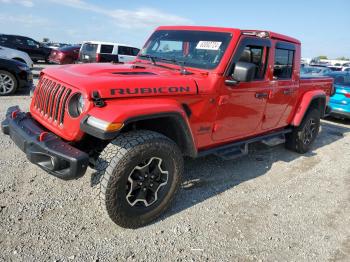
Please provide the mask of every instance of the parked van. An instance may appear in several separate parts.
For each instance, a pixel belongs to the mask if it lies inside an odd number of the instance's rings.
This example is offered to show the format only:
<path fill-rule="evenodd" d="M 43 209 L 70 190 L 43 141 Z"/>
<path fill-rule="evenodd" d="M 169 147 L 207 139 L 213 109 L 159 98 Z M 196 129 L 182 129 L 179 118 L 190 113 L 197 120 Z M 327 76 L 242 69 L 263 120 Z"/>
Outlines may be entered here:
<path fill-rule="evenodd" d="M 126 62 L 134 60 L 140 50 L 141 49 L 132 46 L 115 43 L 108 42 L 92 41 L 87 41 L 82 44 L 80 49 L 79 56 L 79 61 L 84 63 L 103 62 Z"/>

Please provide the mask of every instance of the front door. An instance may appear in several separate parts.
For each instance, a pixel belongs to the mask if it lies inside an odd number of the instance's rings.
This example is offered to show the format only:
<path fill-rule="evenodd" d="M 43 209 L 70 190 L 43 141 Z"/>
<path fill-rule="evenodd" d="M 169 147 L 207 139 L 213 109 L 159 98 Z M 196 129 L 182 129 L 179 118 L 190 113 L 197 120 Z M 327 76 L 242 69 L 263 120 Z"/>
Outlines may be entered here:
<path fill-rule="evenodd" d="M 228 86 L 226 80 L 232 79 L 232 72 L 228 72 L 227 76 L 222 80 L 221 89 L 221 93 L 218 99 L 219 108 L 217 112 L 216 121 L 212 135 L 214 140 L 227 140 L 238 139 L 252 135 L 257 132 L 260 128 L 263 118 L 267 99 L 271 90 L 271 82 L 266 75 L 266 71 L 270 44 L 270 40 L 264 39 L 258 39 L 251 37 L 245 37 L 240 43 L 232 62 L 233 64 L 239 62 L 254 63 L 257 69 L 254 80 L 250 82 L 240 82 L 235 85 Z"/>

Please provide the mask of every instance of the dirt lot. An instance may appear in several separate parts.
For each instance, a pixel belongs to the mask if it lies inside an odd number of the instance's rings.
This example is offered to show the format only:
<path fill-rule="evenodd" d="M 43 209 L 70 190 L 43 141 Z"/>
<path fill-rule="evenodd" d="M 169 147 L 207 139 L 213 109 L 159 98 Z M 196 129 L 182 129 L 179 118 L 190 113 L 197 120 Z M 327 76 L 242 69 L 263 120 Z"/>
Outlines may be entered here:
<path fill-rule="evenodd" d="M 0 158 L 0 261 L 138 261 L 142 260 L 153 261 L 275 261 L 350 261 L 350 121 L 322 121 L 322 130 L 312 152 L 302 156 L 286 150 L 281 146 L 271 148 L 260 145 L 254 146 L 252 154 L 234 161 L 225 161 L 212 157 L 186 161 L 184 183 L 172 207 L 161 219 L 149 226 L 136 230 L 127 230 L 114 225 L 99 208 L 91 184 L 91 169 L 83 178 L 76 181 L 64 182 L 52 177 L 27 161 L 24 155 L 8 138 L 0 134 L 1 151 Z M 31 100 L 25 93 L 14 96 L 0 98 L 0 118 L 4 119 L 6 108 L 17 103 L 26 111 Z"/>

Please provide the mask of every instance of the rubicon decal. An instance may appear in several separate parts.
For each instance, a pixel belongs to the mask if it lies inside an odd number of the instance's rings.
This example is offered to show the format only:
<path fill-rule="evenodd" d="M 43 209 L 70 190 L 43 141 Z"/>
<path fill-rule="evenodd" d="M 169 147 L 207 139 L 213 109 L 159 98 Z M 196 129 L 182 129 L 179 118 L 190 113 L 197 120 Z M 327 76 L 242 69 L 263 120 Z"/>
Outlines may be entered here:
<path fill-rule="evenodd" d="M 177 86 L 172 86 L 170 87 L 152 87 L 132 88 L 114 88 L 110 90 L 111 95 L 127 95 L 148 94 L 157 94 L 176 93 L 190 93 L 190 87 L 188 86 L 182 87 L 184 86 L 175 87 Z"/>

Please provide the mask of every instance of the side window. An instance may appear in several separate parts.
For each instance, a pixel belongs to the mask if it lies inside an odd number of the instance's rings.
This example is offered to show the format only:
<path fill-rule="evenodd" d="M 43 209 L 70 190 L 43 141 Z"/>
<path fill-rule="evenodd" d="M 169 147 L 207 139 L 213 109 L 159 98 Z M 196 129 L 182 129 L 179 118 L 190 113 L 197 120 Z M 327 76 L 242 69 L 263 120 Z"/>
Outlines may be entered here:
<path fill-rule="evenodd" d="M 22 40 L 23 39 L 18 38 L 14 38 L 13 41 L 13 43 L 17 46 L 23 46 L 24 44 Z"/>
<path fill-rule="evenodd" d="M 276 79 L 289 79 L 292 77 L 292 73 L 294 57 L 294 51 L 292 50 L 282 49 L 276 48 L 275 53 L 275 57 L 274 68 L 273 77 Z"/>
<path fill-rule="evenodd" d="M 123 46 L 119 46 L 118 50 L 118 54 L 122 55 L 135 56 L 134 53 L 134 51 L 132 47 Z"/>
<path fill-rule="evenodd" d="M 249 45 L 244 48 L 244 49 L 238 61 L 240 62 L 244 62 L 253 63 L 255 64 L 257 68 L 255 78 L 257 80 L 263 79 L 265 74 L 267 62 L 268 54 L 268 49 L 267 47 L 259 46 L 255 46 Z"/>
<path fill-rule="evenodd" d="M 112 45 L 101 45 L 100 52 L 100 53 L 111 54 L 113 51 L 114 46 Z"/>
<path fill-rule="evenodd" d="M 111 54 L 113 51 L 113 45 L 101 45 L 100 53 L 109 54 Z"/>
<path fill-rule="evenodd" d="M 9 42 L 8 37 L 4 36 L 5 35 L 0 35 L 0 45 L 4 45 L 4 46 L 9 44 Z"/>
<path fill-rule="evenodd" d="M 137 56 L 140 50 L 137 48 L 132 48 L 132 54 L 133 56 Z"/>
<path fill-rule="evenodd" d="M 26 43 L 28 46 L 35 47 L 39 44 L 35 42 L 35 41 L 30 39 L 26 39 Z"/>

